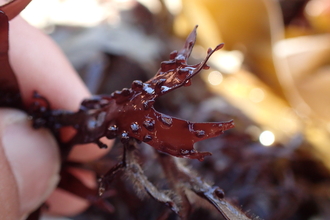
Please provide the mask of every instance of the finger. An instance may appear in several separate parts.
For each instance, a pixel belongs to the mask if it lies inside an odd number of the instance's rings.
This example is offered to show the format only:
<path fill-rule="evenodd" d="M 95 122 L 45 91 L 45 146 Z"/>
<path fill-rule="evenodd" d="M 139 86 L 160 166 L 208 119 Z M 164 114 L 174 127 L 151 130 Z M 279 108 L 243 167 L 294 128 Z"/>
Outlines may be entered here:
<path fill-rule="evenodd" d="M 90 96 L 90 94 L 83 83 L 54 42 L 39 31 L 26 23 L 22 18 L 18 17 L 10 21 L 10 50 L 9 52 L 11 64 L 17 76 L 20 86 L 22 95 L 25 102 L 28 106 L 32 101 L 32 94 L 35 89 L 50 101 L 53 108 L 77 111 L 82 100 Z M 84 162 L 94 160 L 104 155 L 108 151 L 103 149 L 99 149 L 96 145 L 92 144 L 80 145 L 75 147 L 69 158 L 75 161 Z M 112 141 L 108 141 L 108 146 L 111 146 Z M 65 135 L 73 135 L 68 133 Z"/>
<path fill-rule="evenodd" d="M 10 22 L 10 50 L 9 52 L 11 64 L 17 76 L 20 85 L 21 91 L 25 104 L 29 105 L 31 103 L 32 92 L 36 90 L 48 99 L 54 108 L 76 111 L 79 107 L 81 100 L 91 95 L 57 46 L 46 36 L 36 29 L 32 27 L 19 17 L 17 17 Z M 56 190 L 49 199 L 50 204 L 50 212 L 62 215 L 71 215 L 75 214 L 88 206 L 87 201 L 75 197 L 66 195 Z M 87 145 L 75 146 L 68 159 L 80 162 L 84 162 L 94 160 L 104 155 L 108 151 L 99 149 L 95 144 L 89 144 Z M 79 179 L 84 182 L 94 180 L 91 176 L 83 172 L 80 172 Z M 66 204 L 67 210 L 62 209 L 55 204 Z M 68 136 L 73 134 L 66 134 Z"/>
<path fill-rule="evenodd" d="M 20 217 L 26 215 L 36 209 L 42 204 L 55 188 L 59 180 L 59 176 L 60 160 L 57 145 L 52 135 L 46 129 L 41 129 L 37 131 L 32 128 L 31 124 L 27 119 L 27 115 L 21 111 L 10 109 L 0 109 L 0 175 L 0 200 L 5 200 L 1 203 L 0 214 L 5 216 L 0 219 L 20 219 Z"/>

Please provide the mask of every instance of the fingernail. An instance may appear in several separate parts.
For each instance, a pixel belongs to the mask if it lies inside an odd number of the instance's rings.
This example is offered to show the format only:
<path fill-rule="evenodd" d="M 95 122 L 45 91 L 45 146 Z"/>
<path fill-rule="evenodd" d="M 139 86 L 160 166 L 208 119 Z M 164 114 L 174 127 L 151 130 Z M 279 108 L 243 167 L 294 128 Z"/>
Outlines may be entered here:
<path fill-rule="evenodd" d="M 58 175 L 60 164 L 58 148 L 54 139 L 50 133 L 43 129 L 37 130 L 33 129 L 25 114 L 16 110 L 15 112 L 6 117 L 7 123 L 4 128 L 2 139 L 5 153 L 17 183 L 20 203 L 20 208 L 22 215 L 26 215 L 39 207 L 46 199 L 55 188 L 59 180 L 59 175 Z"/>

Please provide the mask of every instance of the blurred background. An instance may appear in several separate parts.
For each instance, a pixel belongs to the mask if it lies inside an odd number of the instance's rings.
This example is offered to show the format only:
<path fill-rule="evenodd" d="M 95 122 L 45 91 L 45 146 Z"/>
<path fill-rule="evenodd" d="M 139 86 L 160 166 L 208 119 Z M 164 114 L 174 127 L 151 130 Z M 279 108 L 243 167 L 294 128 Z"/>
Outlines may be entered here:
<path fill-rule="evenodd" d="M 192 86 L 178 90 L 161 98 L 156 105 L 157 110 L 175 116 L 193 121 L 217 121 L 234 119 L 236 127 L 221 137 L 199 143 L 197 147 L 205 151 L 210 151 L 214 155 L 202 162 L 188 161 L 202 176 L 223 188 L 228 198 L 244 210 L 263 219 L 330 219 L 330 83 L 330 0 L 46 0 L 34 0 L 21 14 L 27 21 L 51 36 L 58 44 L 94 94 L 107 94 L 130 85 L 134 79 L 146 80 L 156 73 L 162 60 L 167 60 L 170 52 L 181 48 L 185 39 L 195 26 L 199 24 L 197 42 L 189 63 L 198 63 L 205 57 L 208 47 L 213 48 L 220 43 L 225 43 L 225 47 L 213 55 L 208 63 L 212 69 L 203 72 L 193 80 Z M 151 214 L 147 217 L 142 214 L 124 214 L 126 210 L 137 209 L 128 205 L 122 208 L 125 199 L 114 197 L 112 202 L 116 211 L 109 216 L 92 208 L 85 213 L 71 219 L 157 219 Z M 154 213 L 141 202 L 144 212 Z M 219 219 L 203 213 L 204 219 Z M 112 156 L 115 162 L 115 147 Z M 172 216 L 165 219 L 177 219 Z M 146 155 L 144 163 L 148 164 Z"/>

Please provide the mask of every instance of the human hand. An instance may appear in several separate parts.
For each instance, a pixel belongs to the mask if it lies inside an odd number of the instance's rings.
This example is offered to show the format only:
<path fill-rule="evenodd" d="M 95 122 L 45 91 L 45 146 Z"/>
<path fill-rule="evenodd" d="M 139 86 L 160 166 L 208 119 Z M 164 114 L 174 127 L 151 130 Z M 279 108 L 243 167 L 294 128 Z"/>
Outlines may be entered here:
<path fill-rule="evenodd" d="M 52 135 L 45 129 L 36 130 L 32 129 L 31 124 L 27 119 L 27 115 L 21 111 L 10 109 L 0 109 L 0 199 L 1 203 L 0 210 L 0 219 L 21 219 L 39 206 L 48 198 L 49 212 L 58 215 L 74 215 L 88 207 L 89 202 L 58 189 L 54 190 L 59 179 L 59 173 L 60 161 L 58 147 Z M 53 108 L 72 110 L 77 110 L 82 100 L 90 95 L 87 89 L 55 44 L 46 36 L 36 29 L 27 24 L 22 18 L 18 17 L 10 21 L 10 31 L 9 35 L 10 47 L 9 55 L 12 67 L 17 77 L 24 103 L 28 106 L 32 101 L 32 92 L 37 91 L 49 100 Z M 85 162 L 97 159 L 106 153 L 106 150 L 100 150 L 95 144 L 75 146 L 68 159 L 79 162 Z M 79 170 L 72 170 L 72 173 L 89 187 L 96 187 L 93 174 Z M 73 134 L 67 133 L 62 136 L 66 138 Z M 0 0 L 0 4 L 5 2 Z"/>

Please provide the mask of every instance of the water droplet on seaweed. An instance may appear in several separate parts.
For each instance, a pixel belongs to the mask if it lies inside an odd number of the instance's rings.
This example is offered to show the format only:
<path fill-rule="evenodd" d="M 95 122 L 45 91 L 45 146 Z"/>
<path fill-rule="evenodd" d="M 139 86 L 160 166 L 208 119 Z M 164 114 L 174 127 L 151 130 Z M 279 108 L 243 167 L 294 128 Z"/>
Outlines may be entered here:
<path fill-rule="evenodd" d="M 117 137 L 118 133 L 118 127 L 115 125 L 111 126 L 110 126 L 107 131 L 105 136 L 109 139 L 112 139 Z"/>
<path fill-rule="evenodd" d="M 111 93 L 111 97 L 115 99 L 116 99 L 121 96 L 121 92 L 117 90 L 115 92 Z"/>
<path fill-rule="evenodd" d="M 146 118 L 144 122 L 143 123 L 144 126 L 147 130 L 152 131 L 154 130 L 155 122 L 156 121 L 151 118 Z"/>
<path fill-rule="evenodd" d="M 190 150 L 181 149 L 180 152 L 182 155 L 186 155 L 190 154 Z"/>
<path fill-rule="evenodd" d="M 185 55 L 180 54 L 178 55 L 177 55 L 175 59 L 176 61 L 176 63 L 180 64 L 185 62 L 186 60 L 184 56 Z"/>
<path fill-rule="evenodd" d="M 163 124 L 167 126 L 171 126 L 173 122 L 172 117 L 164 115 L 161 115 L 160 119 Z"/>
<path fill-rule="evenodd" d="M 129 139 L 129 135 L 125 130 L 121 135 L 121 142 L 124 144 L 128 143 Z"/>
<path fill-rule="evenodd" d="M 150 87 L 150 85 L 146 83 L 143 83 L 143 91 L 147 92 L 146 93 L 151 95 L 155 93 L 154 89 Z"/>
<path fill-rule="evenodd" d="M 143 102 L 143 106 L 144 110 L 146 110 L 150 109 L 153 105 L 155 101 L 153 100 L 148 100 Z"/>
<path fill-rule="evenodd" d="M 197 130 L 196 132 L 195 130 L 195 135 L 200 138 L 204 136 L 205 136 L 205 131 L 203 130 Z"/>
<path fill-rule="evenodd" d="M 122 95 L 127 97 L 127 96 L 131 95 L 131 93 L 130 89 L 126 88 L 123 88 L 121 92 Z"/>
<path fill-rule="evenodd" d="M 152 140 L 152 136 L 150 135 L 145 135 L 143 139 L 143 142 L 148 142 Z"/>
<path fill-rule="evenodd" d="M 143 82 L 139 80 L 134 80 L 132 83 L 132 89 L 136 91 L 142 91 L 143 87 Z"/>
<path fill-rule="evenodd" d="M 130 125 L 132 126 L 130 126 L 132 131 L 136 133 L 140 130 L 140 127 L 137 122 L 135 122 Z"/>
<path fill-rule="evenodd" d="M 166 86 L 162 86 L 161 89 L 161 93 L 164 93 L 170 90 L 171 88 Z"/>

